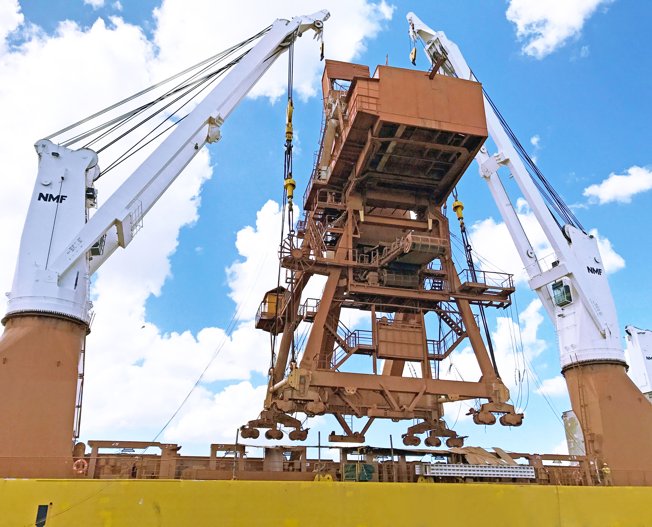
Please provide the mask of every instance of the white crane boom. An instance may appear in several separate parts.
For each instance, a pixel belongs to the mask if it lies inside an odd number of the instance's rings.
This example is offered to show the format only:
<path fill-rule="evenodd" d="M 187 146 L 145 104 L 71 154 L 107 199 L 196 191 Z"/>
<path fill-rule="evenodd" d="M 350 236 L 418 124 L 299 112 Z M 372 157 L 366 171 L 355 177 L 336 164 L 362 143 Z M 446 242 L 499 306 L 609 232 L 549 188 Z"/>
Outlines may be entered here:
<path fill-rule="evenodd" d="M 484 99 L 488 131 L 499 151 L 491 156 L 484 146 L 476 157 L 482 177 L 487 181 L 493 198 L 505 223 L 528 275 L 530 288 L 537 293 L 557 329 L 561 364 L 563 368 L 573 364 L 598 360 L 607 360 L 625 363 L 616 311 L 595 237 L 569 224 L 560 228 L 520 157 L 499 117 L 485 95 Z M 419 38 L 425 43 L 427 55 L 433 64 L 439 64 L 443 73 L 471 80 L 476 80 L 458 47 L 442 32 L 433 30 L 427 26 L 412 12 L 407 15 L 412 38 Z M 546 265 L 546 260 L 537 255 L 504 188 L 498 172 L 501 167 L 508 168 L 541 228 L 555 255 L 553 261 Z"/>
<path fill-rule="evenodd" d="M 557 195 L 533 164 L 503 118 L 484 91 L 485 110 L 489 135 L 499 150 L 491 156 L 485 146 L 476 156 L 482 176 L 486 181 L 529 277 L 529 284 L 542 301 L 556 329 L 562 372 L 566 382 L 573 410 L 581 425 L 587 454 L 592 463 L 611 473 L 615 485 L 648 485 L 652 478 L 652 451 L 649 447 L 649 439 L 652 435 L 652 405 L 627 375 L 616 311 L 595 237 L 584 232 L 572 213 Z M 442 33 L 430 29 L 413 14 L 409 13 L 410 34 L 414 41 L 421 39 L 434 69 L 428 74 L 432 77 L 438 72 L 471 80 L 476 79 L 457 46 Z M 537 255 L 500 179 L 499 170 L 506 166 L 520 189 L 554 253 L 554 259 L 548 266 L 545 259 Z M 561 220 L 557 220 L 544 201 L 543 191 Z M 527 171 L 524 160 L 528 162 L 539 182 Z"/>
<path fill-rule="evenodd" d="M 73 150 L 42 139 L 35 145 L 39 158 L 39 169 L 21 241 L 19 257 L 13 284 L 9 297 L 7 316 L 24 313 L 52 313 L 89 323 L 90 317 L 89 284 L 91 275 L 118 246 L 125 247 L 129 244 L 143 217 L 204 145 L 219 140 L 221 124 L 293 40 L 310 28 L 319 34 L 330 13 L 324 10 L 308 16 L 295 17 L 291 20 L 276 20 L 269 30 L 162 142 L 107 200 L 87 222 L 88 210 L 94 199 L 86 195 L 99 171 L 96 154 L 89 149 Z M 101 239 L 104 247 L 91 257 L 89 252 Z"/>

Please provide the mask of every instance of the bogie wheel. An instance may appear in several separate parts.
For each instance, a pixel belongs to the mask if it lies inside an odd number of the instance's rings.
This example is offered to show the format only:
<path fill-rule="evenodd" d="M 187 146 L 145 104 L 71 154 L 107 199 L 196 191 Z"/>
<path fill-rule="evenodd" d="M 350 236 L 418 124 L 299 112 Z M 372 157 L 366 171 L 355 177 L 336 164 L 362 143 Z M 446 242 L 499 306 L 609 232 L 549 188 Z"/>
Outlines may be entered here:
<path fill-rule="evenodd" d="M 473 420 L 475 424 L 484 425 L 491 425 L 495 424 L 496 420 L 496 416 L 490 412 L 481 411 L 473 414 Z"/>
<path fill-rule="evenodd" d="M 425 445 L 429 447 L 440 447 L 442 443 L 440 438 L 436 436 L 430 436 L 425 439 Z"/>
<path fill-rule="evenodd" d="M 521 426 L 523 421 L 524 415 L 521 413 L 517 414 L 505 414 L 500 417 L 500 424 L 504 426 Z"/>
<path fill-rule="evenodd" d="M 406 446 L 417 446 L 419 445 L 421 441 L 419 437 L 409 434 L 407 434 L 403 436 L 403 444 Z"/>
<path fill-rule="evenodd" d="M 265 432 L 265 437 L 270 440 L 279 440 L 283 438 L 283 433 L 281 430 L 277 429 L 270 429 Z"/>
<path fill-rule="evenodd" d="M 447 438 L 446 445 L 450 448 L 461 448 L 464 444 L 464 438 L 462 437 L 452 437 L 448 439 Z"/>
<path fill-rule="evenodd" d="M 307 439 L 308 432 L 307 430 L 303 430 L 295 429 L 297 430 L 292 430 L 289 434 L 289 439 L 293 441 L 303 441 Z"/>
<path fill-rule="evenodd" d="M 243 439 L 248 439 L 253 437 L 253 431 L 255 430 L 246 426 L 243 426 L 240 430 L 240 434 Z"/>

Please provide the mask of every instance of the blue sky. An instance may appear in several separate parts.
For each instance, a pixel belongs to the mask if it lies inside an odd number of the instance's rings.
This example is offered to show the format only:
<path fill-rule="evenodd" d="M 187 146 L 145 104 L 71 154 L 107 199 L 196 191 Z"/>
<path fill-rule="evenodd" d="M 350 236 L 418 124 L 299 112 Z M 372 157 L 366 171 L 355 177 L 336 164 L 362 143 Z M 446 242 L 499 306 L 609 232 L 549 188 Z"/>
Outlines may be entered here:
<path fill-rule="evenodd" d="M 238 324 L 239 337 L 222 337 L 232 318 L 237 304 L 257 304 L 260 292 L 274 286 L 274 241 L 278 238 L 273 203 L 281 199 L 285 108 L 280 84 L 269 76 L 257 97 L 246 99 L 223 126 L 221 141 L 202 156 L 146 221 L 138 240 L 101 272 L 96 283 L 97 326 L 89 340 L 88 388 L 83 437 L 150 439 L 172 414 L 216 349 L 226 342 L 206 379 L 162 437 L 203 453 L 209 442 L 232 439 L 236 425 L 256 415 L 265 378 L 266 336 L 254 336 L 245 314 Z M 374 66 L 378 63 L 410 68 L 406 13 L 412 10 L 427 24 L 455 41 L 510 125 L 586 228 L 594 228 L 612 244 L 614 266 L 610 281 L 622 326 L 652 327 L 652 317 L 647 309 L 652 175 L 649 171 L 651 60 L 644 45 L 652 9 L 646 2 L 592 2 L 552 1 L 543 15 L 537 0 L 483 1 L 325 2 L 320 5 L 334 12 L 325 29 L 326 56 Z M 239 8 L 200 0 L 96 2 L 31 0 L 22 2 L 0 1 L 0 28 L 8 43 L 0 48 L 3 76 L 17 86 L 0 90 L 13 132 L 4 139 L 3 152 L 20 177 L 2 180 L 3 195 L 17 195 L 0 218 L 11 232 L 18 233 L 35 173 L 31 143 L 46 133 L 104 105 L 223 48 L 267 25 L 273 19 L 315 10 L 298 2 L 279 2 L 273 7 L 250 1 Z M 558 414 L 570 406 L 559 384 L 559 365 L 553 328 L 522 281 L 516 294 L 526 347 L 537 378 L 549 381 L 547 401 L 539 394 L 531 371 L 525 424 L 519 430 L 477 427 L 462 419 L 457 429 L 472 443 L 524 451 L 553 451 L 564 440 Z M 321 114 L 318 79 L 321 72 L 315 45 L 303 37 L 296 46 L 306 48 L 296 67 L 300 85 L 295 102 L 296 149 L 294 162 L 299 196 L 308 178 L 319 137 Z M 473 164 L 458 187 L 476 248 L 486 259 L 501 264 L 501 249 L 510 241 L 492 238 L 501 219 Z M 92 74 L 79 77 L 89 88 L 75 99 L 72 84 L 83 62 L 79 41 L 95 51 Z M 385 445 L 391 432 L 396 443 L 403 429 L 394 425 L 377 427 L 369 439 Z M 498 340 L 509 334 L 505 311 L 490 315 Z M 4 290 L 10 289 L 12 263 L 0 269 Z M 314 426 L 326 434 L 337 426 L 324 417 Z M 272 249 L 263 274 L 257 252 Z M 516 376 L 513 359 L 501 368 L 504 377 Z M 35 102 L 41 94 L 54 96 L 54 102 L 44 105 Z M 215 33 L 206 31 L 204 17 L 214 21 Z M 251 292 L 243 284 L 261 273 Z M 426 68 L 426 59 L 420 50 L 416 66 Z M 13 263 L 17 233 L 8 245 Z M 509 270 L 517 273 L 522 266 L 512 260 Z M 526 47 L 543 41 L 547 48 Z M 624 176 L 605 184 L 612 174 Z M 455 408 L 449 424 L 457 421 Z"/>

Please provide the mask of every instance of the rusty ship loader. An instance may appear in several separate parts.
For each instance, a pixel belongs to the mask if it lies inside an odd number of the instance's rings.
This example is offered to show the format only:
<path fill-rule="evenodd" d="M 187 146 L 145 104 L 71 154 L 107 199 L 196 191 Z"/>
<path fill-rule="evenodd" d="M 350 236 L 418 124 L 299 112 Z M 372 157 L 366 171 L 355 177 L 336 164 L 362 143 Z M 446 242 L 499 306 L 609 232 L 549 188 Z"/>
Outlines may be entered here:
<path fill-rule="evenodd" d="M 597 245 L 531 161 L 465 61 L 456 44 L 408 14 L 411 39 L 422 44 L 432 65 L 428 72 L 381 66 L 372 74 L 367 66 L 326 60 L 323 78 L 324 124 L 318 157 L 303 197 L 303 219 L 293 221 L 296 182 L 292 172 L 292 98 L 289 84 L 284 184 L 288 231 L 278 254 L 285 278 L 265 295 L 255 325 L 271 334 L 273 359 L 263 411 L 241 427 L 236 445 L 213 444 L 209 457 L 180 455 L 178 445 L 135 441 L 90 441 L 91 453 L 78 439 L 86 336 L 91 323 L 90 276 L 119 248 L 129 245 L 147 213 L 202 147 L 219 140 L 222 123 L 277 58 L 288 51 L 290 76 L 295 39 L 310 30 L 319 39 L 329 12 L 321 11 L 309 16 L 277 21 L 257 35 L 219 55 L 156 101 L 215 85 L 195 108 L 172 122 L 165 113 L 162 122 L 175 125 L 148 157 L 98 209 L 95 183 L 102 174 L 99 155 L 79 142 L 139 118 L 154 105 L 130 106 L 131 98 L 91 117 L 109 119 L 87 133 L 78 133 L 79 122 L 35 144 L 40 164 L 25 224 L 0 347 L 0 518 L 0 525 L 261 525 L 428 525 L 448 521 L 464 525 L 647 525 L 652 517 L 644 502 L 652 497 L 652 405 L 627 376 L 617 317 Z M 468 250 L 465 269 L 455 266 L 446 206 L 452 196 L 453 219 L 468 247 L 462 204 L 455 186 L 475 158 L 536 292 L 557 330 L 562 370 L 587 449 L 583 456 L 539 455 L 473 448 L 444 420 L 447 402 L 471 401 L 473 421 L 478 425 L 527 426 L 498 373 L 484 310 L 509 306 L 514 289 L 511 275 L 477 269 Z M 549 266 L 535 253 L 501 182 L 499 172 L 512 175 L 556 255 Z M 332 415 L 342 429 L 328 438 L 341 449 L 339 462 L 308 456 L 307 432 L 298 416 Z M 473 382 L 444 379 L 439 366 L 464 343 L 469 343 L 482 376 Z M 382 420 L 407 423 L 400 448 L 359 447 L 371 425 Z M 264 459 L 247 455 L 246 440 L 259 438 L 262 430 L 269 441 L 289 437 L 294 446 L 266 445 Z M 317 276 L 326 281 L 321 298 L 305 298 L 306 286 Z M 343 321 L 343 310 L 359 312 L 363 328 L 348 328 Z M 434 453 L 446 462 L 428 464 L 413 459 Z M 498 150 L 491 154 L 484 142 L 489 136 Z M 309 328 L 305 342 L 298 336 L 299 328 Z M 435 513 L 429 504 L 447 503 Z M 100 451 L 118 448 L 119 456 Z"/>

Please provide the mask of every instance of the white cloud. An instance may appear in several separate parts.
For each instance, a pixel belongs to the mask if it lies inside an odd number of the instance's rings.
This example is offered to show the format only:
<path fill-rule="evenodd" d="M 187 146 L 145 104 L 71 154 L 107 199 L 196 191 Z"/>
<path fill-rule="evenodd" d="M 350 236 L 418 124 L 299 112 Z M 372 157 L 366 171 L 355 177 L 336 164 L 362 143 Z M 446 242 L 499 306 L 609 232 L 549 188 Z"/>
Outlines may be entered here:
<path fill-rule="evenodd" d="M 516 283 L 526 283 L 528 278 L 513 241 L 504 222 L 497 223 L 492 217 L 472 224 L 470 231 L 471 243 L 475 252 L 482 260 L 480 264 L 484 270 L 493 270 L 513 274 Z M 536 218 L 529 208 L 526 201 L 521 198 L 517 200 L 516 207 L 519 219 L 524 228 L 537 255 L 546 255 L 551 252 L 551 248 Z"/>
<path fill-rule="evenodd" d="M 116 0 L 112 5 L 114 9 L 118 11 L 122 11 L 123 9 L 122 3 L 118 0 Z"/>
<path fill-rule="evenodd" d="M 543 380 L 540 387 L 536 390 L 538 394 L 542 395 L 555 396 L 566 396 L 568 392 L 567 386 L 564 378 L 560 375 L 549 379 Z"/>
<path fill-rule="evenodd" d="M 534 152 L 531 156 L 532 161 L 537 164 L 538 158 L 537 153 L 541 148 L 540 143 L 541 145 L 541 140 L 540 136 L 537 134 L 530 138 L 530 142 L 533 147 Z"/>
<path fill-rule="evenodd" d="M 144 226 L 126 251 L 118 250 L 99 271 L 92 289 L 97 316 L 87 343 L 86 381 L 82 431 L 85 437 L 149 439 L 179 405 L 215 352 L 218 356 L 191 397 L 189 404 L 165 435 L 166 440 L 197 439 L 197 423 L 208 430 L 201 435 L 202 440 L 230 440 L 235 427 L 259 412 L 265 387 L 254 387 L 253 375 L 265 375 L 269 366 L 269 335 L 254 329 L 249 321 L 262 292 L 276 283 L 275 264 L 280 216 L 277 205 L 269 202 L 259 213 L 260 225 L 240 231 L 237 247 L 242 259 L 229 268 L 231 296 L 244 306 L 241 322 L 237 322 L 229 337 L 227 328 L 204 328 L 195 335 L 187 332 L 166 334 L 148 321 L 144 303 L 150 295 L 159 295 L 171 271 L 169 259 L 177 247 L 180 229 L 197 221 L 201 184 L 212 175 L 209 152 L 203 150 L 146 217 Z M 165 0 L 157 12 L 153 43 L 140 28 L 113 17 L 108 24 L 101 18 L 86 30 L 71 22 L 62 22 L 52 36 L 36 30 L 27 33 L 24 44 L 10 51 L 0 44 L 0 73 L 6 81 L 0 87 L 3 121 L 0 131 L 0 150 L 4 170 L 13 176 L 1 179 L 0 214 L 6 258 L 0 259 L 0 282 L 4 290 L 9 289 L 21 231 L 36 171 L 36 156 L 31 146 L 37 138 L 159 80 L 164 72 L 179 69 L 269 24 L 276 16 L 308 13 L 324 6 L 315 2 L 287 2 L 281 15 L 274 3 L 243 2 L 218 6 L 214 2 Z M 333 2 L 331 19 L 326 24 L 327 55 L 344 60 L 363 50 L 364 40 L 377 32 L 393 10 L 385 3 L 373 4 L 358 0 Z M 297 91 L 304 96 L 316 93 L 320 68 L 317 48 L 307 35 L 297 43 Z M 17 2 L 0 2 L 0 39 L 26 26 Z M 137 164 L 136 156 L 100 182 L 100 204 Z M 284 60 L 277 71 L 269 74 L 255 93 L 275 97 L 285 88 Z M 253 288 L 253 274 L 260 264 L 258 253 L 270 253 L 267 269 L 274 270 L 272 279 L 264 273 Z M 247 13 L 247 24 L 233 23 Z M 210 36 L 211 51 L 206 50 L 206 36 Z"/>
<path fill-rule="evenodd" d="M 581 47 L 579 56 L 581 57 L 579 58 L 587 58 L 590 54 L 590 47 L 587 45 L 585 45 Z"/>
<path fill-rule="evenodd" d="M 505 223 L 498 223 L 492 217 L 472 224 L 470 231 L 471 243 L 475 252 L 479 257 L 481 266 L 484 270 L 506 272 L 514 275 L 515 284 L 527 283 L 528 277 Z M 536 218 L 528 206 L 526 201 L 521 198 L 516 202 L 516 210 L 520 221 L 539 259 L 543 261 L 545 269 L 552 254 L 552 250 Z M 597 230 L 593 229 L 589 233 L 597 238 L 598 245 L 602 258 L 607 273 L 615 273 L 626 265 L 623 257 L 616 252 L 608 239 L 600 236 Z"/>
<path fill-rule="evenodd" d="M 518 322 L 508 317 L 497 317 L 495 330 L 491 332 L 497 366 L 502 380 L 510 391 L 510 402 L 515 406 L 517 411 L 521 410 L 528 398 L 528 392 L 533 372 L 528 370 L 534 360 L 547 350 L 547 343 L 537 335 L 544 320 L 541 310 L 543 306 L 539 300 L 535 298 L 520 315 Z M 480 379 L 481 373 L 471 346 L 467 345 L 459 351 L 455 351 L 441 363 L 440 378 L 455 380 L 476 381 Z M 448 425 L 453 428 L 459 423 L 470 422 L 471 416 L 466 414 L 474 405 L 474 401 L 461 401 L 445 404 L 445 418 Z"/>
<path fill-rule="evenodd" d="M 612 173 L 604 180 L 600 183 L 591 185 L 584 189 L 583 195 L 588 198 L 590 203 L 599 203 L 600 205 L 612 202 L 625 203 L 630 203 L 632 199 L 635 195 L 652 189 L 652 172 L 649 168 L 637 166 L 632 166 L 625 171 L 625 174 L 618 174 Z"/>
<path fill-rule="evenodd" d="M 253 320 L 264 292 L 277 286 L 278 277 L 277 249 L 280 242 L 280 229 L 283 218 L 278 204 L 270 199 L 257 214 L 255 227 L 248 226 L 239 231 L 236 238 L 236 248 L 244 260 L 236 261 L 226 269 L 227 277 L 232 289 L 228 296 L 237 304 L 238 318 L 242 320 Z M 285 270 L 281 269 L 281 286 L 285 286 Z M 252 292 L 255 287 L 257 292 Z"/>
<path fill-rule="evenodd" d="M 247 381 L 228 386 L 223 390 L 217 393 L 212 393 L 206 390 L 189 405 L 188 411 L 175 423 L 168 430 L 165 437 L 181 443 L 197 443 L 234 442 L 237 428 L 242 425 L 244 420 L 255 417 L 261 411 L 261 403 L 264 399 L 267 391 L 265 385 L 255 387 Z"/>
<path fill-rule="evenodd" d="M 565 439 L 561 441 L 553 448 L 551 453 L 556 454 L 563 455 L 567 455 L 569 454 L 568 447 L 568 443 L 566 439 Z"/>
<path fill-rule="evenodd" d="M 83 0 L 83 1 L 85 5 L 89 5 L 94 9 L 98 9 L 104 7 L 105 3 L 105 0 Z"/>
<path fill-rule="evenodd" d="M 600 254 L 605 270 L 608 274 L 612 274 L 624 268 L 625 266 L 625 261 L 622 256 L 615 252 L 610 241 L 608 239 L 601 237 L 596 229 L 592 229 L 588 232 L 593 236 L 596 237 Z"/>
<path fill-rule="evenodd" d="M 522 52 L 538 59 L 542 59 L 566 43 L 569 39 L 579 36 L 586 21 L 591 17 L 598 7 L 610 4 L 614 0 L 510 0 L 506 15 L 507 19 L 516 25 L 517 36 L 523 43 Z"/>
<path fill-rule="evenodd" d="M 8 35 L 18 28 L 23 22 L 24 18 L 19 5 L 18 0 L 6 0 L 0 3 L 0 52 L 4 46 L 4 42 Z"/>
<path fill-rule="evenodd" d="M 364 38 L 372 38 L 383 28 L 383 23 L 392 18 L 393 10 L 386 2 L 374 3 L 363 0 L 332 0 L 325 3 L 320 0 L 288 0 L 284 2 L 216 2 L 212 0 L 164 0 L 159 8 L 154 11 L 158 26 L 154 40 L 160 49 L 160 65 L 164 76 L 197 62 L 214 52 L 239 42 L 268 25 L 277 18 L 289 18 L 299 15 L 307 15 L 325 8 L 332 14 L 324 29 L 325 54 L 328 59 L 351 60 L 365 49 Z M 311 40 L 313 32 L 307 32 L 295 45 L 294 88 L 298 95 L 305 98 L 316 94 L 323 67 L 319 60 L 319 44 Z M 251 93 L 252 96 L 280 97 L 285 93 L 287 84 L 287 58 L 281 58 L 271 69 Z M 233 23 L 241 19 L 246 12 L 246 23 Z M 205 45 L 210 34 L 210 49 Z"/>

